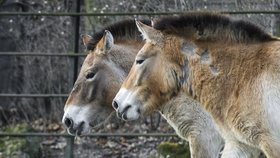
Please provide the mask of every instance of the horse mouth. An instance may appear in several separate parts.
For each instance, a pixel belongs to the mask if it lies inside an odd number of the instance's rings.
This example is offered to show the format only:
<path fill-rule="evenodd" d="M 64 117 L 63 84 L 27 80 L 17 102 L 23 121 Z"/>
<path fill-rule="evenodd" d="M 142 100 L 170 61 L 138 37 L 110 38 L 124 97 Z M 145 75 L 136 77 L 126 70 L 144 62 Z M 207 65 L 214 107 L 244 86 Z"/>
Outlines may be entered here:
<path fill-rule="evenodd" d="M 82 122 L 75 128 L 72 127 L 67 129 L 67 130 L 70 135 L 77 136 L 81 136 L 83 131 L 85 127 L 85 122 Z"/>
<path fill-rule="evenodd" d="M 132 121 L 138 119 L 141 115 L 141 109 L 137 106 L 131 107 L 133 106 L 129 105 L 125 107 L 122 111 L 118 110 L 116 114 L 118 118 L 124 121 Z"/>
<path fill-rule="evenodd" d="M 127 115 L 126 112 L 121 113 L 119 112 L 118 111 L 117 116 L 118 118 L 124 120 L 124 121 L 128 121 Z"/>

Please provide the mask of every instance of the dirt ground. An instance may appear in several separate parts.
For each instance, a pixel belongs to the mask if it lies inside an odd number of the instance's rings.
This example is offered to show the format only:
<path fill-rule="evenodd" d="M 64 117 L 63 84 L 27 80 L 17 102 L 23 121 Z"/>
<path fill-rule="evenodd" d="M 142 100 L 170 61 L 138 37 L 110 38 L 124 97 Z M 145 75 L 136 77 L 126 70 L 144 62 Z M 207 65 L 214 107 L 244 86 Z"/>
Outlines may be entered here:
<path fill-rule="evenodd" d="M 170 142 L 183 143 L 184 141 L 177 137 L 79 137 L 75 139 L 73 149 L 75 158 L 140 158 L 154 158 L 161 157 L 157 150 L 157 146 L 162 142 L 168 141 Z M 109 124 L 104 128 L 100 129 L 97 131 L 93 130 L 92 133 L 174 133 L 174 130 L 161 118 L 159 125 L 156 128 L 151 126 L 151 123 L 149 119 L 144 121 L 143 120 L 135 122 L 128 122 L 120 124 Z M 66 149 L 67 143 L 66 138 L 60 137 L 49 137 L 47 138 L 42 138 L 41 143 L 40 141 L 41 154 L 43 158 L 58 158 L 65 157 L 67 153 Z M 54 124 L 49 127 L 50 129 L 49 133 L 64 133 L 66 132 L 62 125 L 58 124 Z M 54 126 L 55 131 L 51 131 Z"/>

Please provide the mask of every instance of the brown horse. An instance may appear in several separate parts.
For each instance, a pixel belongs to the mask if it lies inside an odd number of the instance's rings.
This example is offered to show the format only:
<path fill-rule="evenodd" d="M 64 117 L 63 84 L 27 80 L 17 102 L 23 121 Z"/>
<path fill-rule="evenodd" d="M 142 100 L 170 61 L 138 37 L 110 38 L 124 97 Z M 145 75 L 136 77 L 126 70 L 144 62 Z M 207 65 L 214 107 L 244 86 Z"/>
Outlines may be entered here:
<path fill-rule="evenodd" d="M 91 127 L 96 127 L 103 123 L 110 115 L 114 110 L 111 105 L 113 98 L 119 89 L 122 83 L 133 63 L 136 55 L 144 43 L 136 26 L 134 20 L 128 20 L 114 24 L 106 28 L 107 30 L 102 38 L 103 30 L 92 37 L 88 36 L 83 37 L 84 45 L 88 47 L 89 52 L 82 66 L 79 76 L 69 97 L 66 103 L 64 116 L 62 121 L 67 128 L 69 133 L 73 135 L 79 135 L 89 133 Z M 182 94 L 168 102 L 160 108 L 156 110 L 161 112 L 162 116 L 166 118 L 169 124 L 174 128 L 178 135 L 189 142 L 192 157 L 201 158 L 217 158 L 223 145 L 223 140 L 217 131 L 215 126 L 211 118 L 197 102 L 191 99 L 186 97 Z"/>
<path fill-rule="evenodd" d="M 157 108 L 176 96 L 182 91 L 201 103 L 204 107 L 212 116 L 226 142 L 225 147 L 222 157 L 226 158 L 247 157 L 254 157 L 251 155 L 261 149 L 268 158 L 280 158 L 280 122 L 279 118 L 280 108 L 280 42 L 279 38 L 273 37 L 252 24 L 241 20 L 234 20 L 221 15 L 206 13 L 194 13 L 183 16 L 162 18 L 154 24 L 154 27 L 150 27 L 139 22 L 136 22 L 146 41 L 146 43 L 138 53 L 136 57 L 136 61 L 122 87 L 116 96 L 113 105 L 121 115 L 125 116 L 129 119 L 137 118 L 140 114 Z"/>
<path fill-rule="evenodd" d="M 111 114 L 114 111 L 111 105 L 113 98 L 119 89 L 122 83 L 133 63 L 136 54 L 143 44 L 140 34 L 133 20 L 126 20 L 108 26 L 96 33 L 93 37 L 89 36 L 83 36 L 83 42 L 89 52 L 82 66 L 78 77 L 64 107 L 64 115 L 62 121 L 67 128 L 69 134 L 76 135 L 86 134 L 89 133 L 91 128 L 101 125 Z M 145 23 L 149 25 L 150 21 L 143 21 Z M 112 38 L 114 34 L 115 38 Z"/>

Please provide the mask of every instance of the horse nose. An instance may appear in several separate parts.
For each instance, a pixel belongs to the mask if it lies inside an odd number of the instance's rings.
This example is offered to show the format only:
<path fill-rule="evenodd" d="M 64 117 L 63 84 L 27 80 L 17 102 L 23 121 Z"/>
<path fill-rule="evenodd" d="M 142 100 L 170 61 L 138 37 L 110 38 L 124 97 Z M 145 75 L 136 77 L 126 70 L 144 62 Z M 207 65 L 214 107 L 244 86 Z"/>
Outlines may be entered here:
<path fill-rule="evenodd" d="M 73 126 L 73 120 L 70 118 L 66 117 L 64 121 L 65 126 L 68 128 L 74 127 Z"/>
<path fill-rule="evenodd" d="M 132 107 L 131 105 L 127 105 L 121 112 L 120 109 L 118 109 L 117 114 L 117 115 L 119 118 L 124 120 L 125 121 L 129 120 L 128 119 L 128 115 L 127 117 L 128 113 L 127 115 L 128 110 Z"/>
<path fill-rule="evenodd" d="M 116 100 L 113 100 L 112 105 L 115 110 L 117 110 L 119 106 Z"/>

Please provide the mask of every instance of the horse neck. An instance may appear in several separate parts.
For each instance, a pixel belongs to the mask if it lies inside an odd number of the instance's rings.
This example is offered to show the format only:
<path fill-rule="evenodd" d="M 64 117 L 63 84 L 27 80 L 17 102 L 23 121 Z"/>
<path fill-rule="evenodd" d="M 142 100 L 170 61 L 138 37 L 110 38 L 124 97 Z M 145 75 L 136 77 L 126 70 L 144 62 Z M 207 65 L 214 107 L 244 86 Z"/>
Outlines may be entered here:
<path fill-rule="evenodd" d="M 175 130 L 178 135 L 189 142 L 191 151 L 192 157 L 214 158 L 218 157 L 220 151 L 223 145 L 223 140 L 217 131 L 215 126 L 209 114 L 204 111 L 198 103 L 193 100 L 187 98 L 182 93 L 175 98 L 171 100 L 159 109 L 162 115 Z"/>

